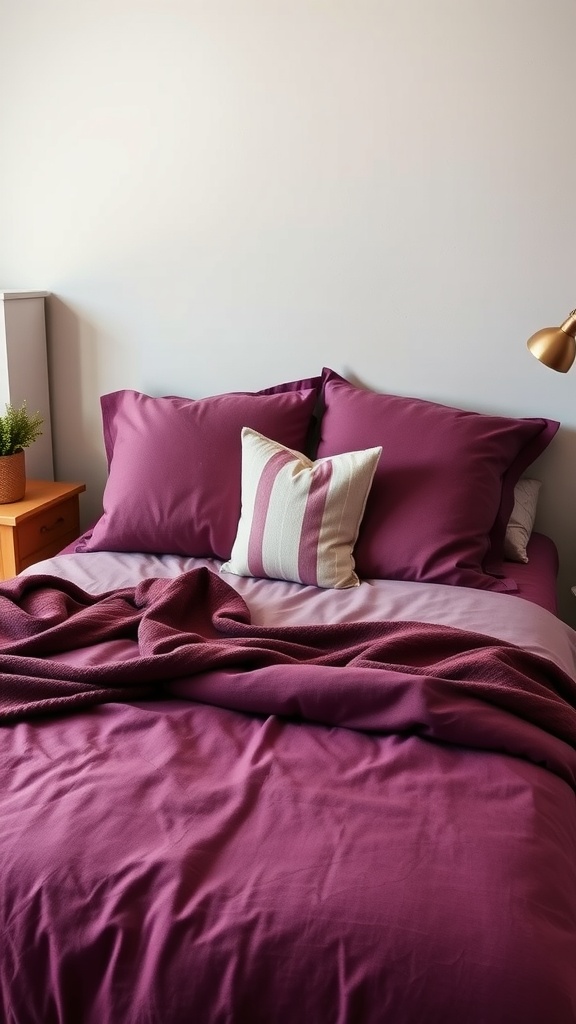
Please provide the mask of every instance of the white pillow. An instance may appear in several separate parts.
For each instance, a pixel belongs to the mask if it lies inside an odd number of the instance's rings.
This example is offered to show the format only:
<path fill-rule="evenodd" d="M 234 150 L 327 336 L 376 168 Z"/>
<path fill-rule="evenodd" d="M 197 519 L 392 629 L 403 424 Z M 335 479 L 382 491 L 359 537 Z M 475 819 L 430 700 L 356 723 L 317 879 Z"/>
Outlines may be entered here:
<path fill-rule="evenodd" d="M 326 588 L 342 589 L 358 585 L 359 581 L 354 569 L 353 551 L 375 470 L 382 451 L 381 447 L 336 455 L 313 462 L 301 453 L 291 450 L 250 428 L 242 428 L 242 505 L 237 534 L 229 560 L 222 565 L 221 571 L 239 575 L 281 579 Z"/>
<path fill-rule="evenodd" d="M 538 496 L 542 482 L 534 479 L 523 478 L 518 481 L 514 490 L 514 507 L 506 531 L 504 545 L 504 554 L 506 559 L 513 561 L 527 563 L 529 561 L 526 549 L 527 544 L 532 532 L 536 515 Z"/>

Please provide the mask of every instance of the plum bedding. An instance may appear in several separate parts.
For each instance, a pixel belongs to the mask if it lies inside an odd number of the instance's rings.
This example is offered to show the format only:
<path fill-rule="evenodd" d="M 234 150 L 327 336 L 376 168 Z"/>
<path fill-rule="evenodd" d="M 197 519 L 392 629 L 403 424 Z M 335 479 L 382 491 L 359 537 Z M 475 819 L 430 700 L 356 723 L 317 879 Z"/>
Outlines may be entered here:
<path fill-rule="evenodd" d="M 0 996 L 4 1019 L 22 1024 L 233 1022 L 448 1022 L 573 1022 L 576 1010 L 576 812 L 576 649 L 574 633 L 548 610 L 514 595 L 444 585 L 374 580 L 340 591 L 218 574 L 213 560 L 95 551 L 52 558 L 0 587 L 0 625 L 6 698 L 2 704 L 0 876 L 3 947 Z"/>
<path fill-rule="evenodd" d="M 101 400 L 108 473 L 101 517 L 74 547 L 0 585 L 0 1021 L 13 1024 L 575 1024 L 576 1012 L 576 633 L 556 615 L 557 550 L 533 529 L 535 510 L 524 505 L 515 528 L 517 563 L 505 559 L 505 538 L 516 507 L 518 481 L 557 433 L 555 421 L 489 416 L 356 388 L 331 370 L 267 390 L 197 400 L 117 392 Z"/>

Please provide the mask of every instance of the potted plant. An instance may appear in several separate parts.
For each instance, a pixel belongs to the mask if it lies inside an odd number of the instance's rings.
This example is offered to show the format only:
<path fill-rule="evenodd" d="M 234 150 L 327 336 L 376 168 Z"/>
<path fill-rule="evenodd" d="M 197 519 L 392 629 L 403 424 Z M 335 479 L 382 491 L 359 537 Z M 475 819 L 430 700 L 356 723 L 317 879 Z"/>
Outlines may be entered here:
<path fill-rule="evenodd" d="M 20 500 L 24 497 L 26 485 L 25 460 L 24 449 L 32 444 L 42 433 L 43 419 L 39 412 L 32 414 L 28 413 L 25 400 L 18 409 L 7 403 L 5 416 L 0 416 L 0 503 L 6 503 Z"/>

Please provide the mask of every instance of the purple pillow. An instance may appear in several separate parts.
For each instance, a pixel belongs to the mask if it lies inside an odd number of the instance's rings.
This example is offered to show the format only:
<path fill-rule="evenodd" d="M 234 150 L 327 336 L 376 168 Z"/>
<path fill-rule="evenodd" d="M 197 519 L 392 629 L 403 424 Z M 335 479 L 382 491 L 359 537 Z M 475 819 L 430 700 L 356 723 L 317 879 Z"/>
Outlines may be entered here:
<path fill-rule="evenodd" d="M 90 534 L 78 543 L 76 551 L 110 550 L 181 554 L 229 559 L 239 523 L 241 500 L 242 427 L 248 426 L 288 447 L 303 450 L 317 398 L 318 386 L 299 389 L 293 382 L 261 394 L 225 394 L 197 400 L 174 397 L 154 398 L 132 390 L 120 391 L 101 397 L 104 436 L 109 472 L 103 498 L 103 513 Z"/>
<path fill-rule="evenodd" d="M 542 418 L 519 419 L 475 413 L 423 400 L 373 392 L 357 388 L 331 370 L 324 370 L 324 407 L 317 458 L 381 445 L 383 450 L 372 485 L 354 554 L 358 576 L 432 582 L 500 591 L 517 590 L 515 582 L 500 575 L 506 525 L 513 508 L 515 484 L 526 468 L 544 451 L 559 427 L 558 422 Z"/>

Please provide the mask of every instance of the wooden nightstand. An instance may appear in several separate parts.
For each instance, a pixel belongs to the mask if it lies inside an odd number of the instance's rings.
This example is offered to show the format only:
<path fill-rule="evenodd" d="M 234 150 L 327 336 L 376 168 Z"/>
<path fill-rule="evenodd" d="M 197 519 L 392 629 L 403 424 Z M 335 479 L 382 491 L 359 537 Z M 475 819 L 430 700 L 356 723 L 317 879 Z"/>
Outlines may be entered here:
<path fill-rule="evenodd" d="M 4 504 L 0 503 L 0 580 L 8 579 L 32 564 L 56 554 L 79 536 L 79 494 L 85 490 L 85 484 L 27 480 L 25 497 L 20 501 Z"/>

